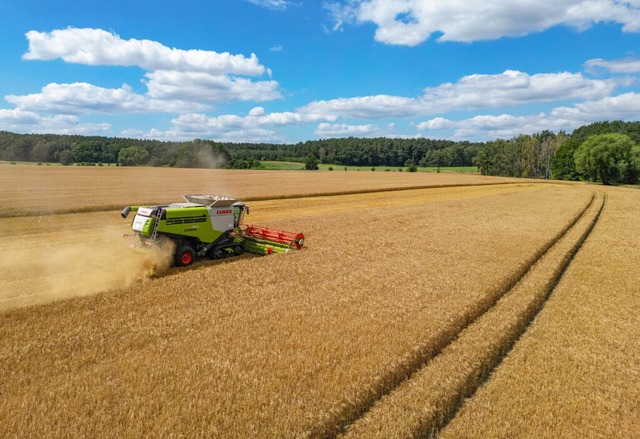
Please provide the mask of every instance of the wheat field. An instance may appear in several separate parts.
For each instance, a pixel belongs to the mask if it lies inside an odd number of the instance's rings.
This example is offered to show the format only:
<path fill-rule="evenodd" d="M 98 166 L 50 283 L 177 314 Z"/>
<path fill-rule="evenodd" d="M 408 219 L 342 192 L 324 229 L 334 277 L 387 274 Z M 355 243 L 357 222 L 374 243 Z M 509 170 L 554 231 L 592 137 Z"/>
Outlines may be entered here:
<path fill-rule="evenodd" d="M 182 200 L 182 194 L 201 193 L 231 195 L 246 201 L 269 198 L 278 198 L 331 193 L 356 193 L 372 191 L 423 187 L 513 182 L 513 179 L 458 173 L 356 172 L 286 171 L 156 168 L 104 167 L 46 167 L 22 165 L 0 165 L 0 217 L 122 209 L 123 204 L 141 204 L 148 205 Z"/>
<path fill-rule="evenodd" d="M 199 263 L 185 270 L 162 268 L 164 261 L 133 258 L 120 238 L 129 226 L 115 210 L 1 218 L 0 301 L 0 437 L 152 436 L 191 437 L 418 437 L 441 434 L 446 437 L 517 437 L 634 436 L 638 429 L 639 372 L 637 325 L 638 199 L 637 191 L 517 180 L 501 181 L 474 176 L 472 181 L 434 174 L 416 186 L 399 179 L 393 192 L 389 181 L 363 183 L 356 171 L 336 182 L 317 184 L 327 172 L 289 188 L 282 182 L 254 193 L 250 222 L 305 232 L 305 248 L 289 254 Z M 134 204 L 150 188 L 133 188 L 131 192 L 112 190 L 116 205 Z M 277 199 L 299 193 L 318 194 L 323 191 L 343 194 Z M 194 178 L 191 192 L 208 192 Z M 286 179 L 290 173 L 271 172 L 272 179 Z M 11 207 L 25 216 L 28 209 L 17 204 Z M 410 179 L 412 175 L 398 173 L 394 178 Z"/>

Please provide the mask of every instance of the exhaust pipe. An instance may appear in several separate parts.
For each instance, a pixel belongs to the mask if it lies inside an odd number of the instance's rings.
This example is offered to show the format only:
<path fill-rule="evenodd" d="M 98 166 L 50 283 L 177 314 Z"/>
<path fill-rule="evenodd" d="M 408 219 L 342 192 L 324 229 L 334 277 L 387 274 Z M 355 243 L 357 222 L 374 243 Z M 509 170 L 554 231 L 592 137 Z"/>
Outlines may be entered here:
<path fill-rule="evenodd" d="M 122 218 L 125 219 L 126 219 L 131 210 L 131 208 L 130 206 L 126 206 L 121 213 Z"/>

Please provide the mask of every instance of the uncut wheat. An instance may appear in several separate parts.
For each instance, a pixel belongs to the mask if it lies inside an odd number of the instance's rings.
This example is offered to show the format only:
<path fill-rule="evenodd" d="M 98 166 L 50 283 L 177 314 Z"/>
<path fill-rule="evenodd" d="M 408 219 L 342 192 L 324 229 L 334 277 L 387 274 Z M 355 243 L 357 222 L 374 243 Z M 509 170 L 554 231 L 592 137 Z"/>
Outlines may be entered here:
<path fill-rule="evenodd" d="M 488 382 L 463 407 L 459 414 L 443 432 L 444 438 L 519 436 L 523 437 L 607 437 L 634 438 L 640 436 L 640 346 L 638 310 L 640 306 L 638 266 L 640 262 L 640 193 L 627 189 L 607 189 L 608 199 L 602 217 L 536 321 Z"/>
<path fill-rule="evenodd" d="M 196 169 L 120 167 L 50 167 L 13 165 L 0 167 L 0 217 L 29 214 L 34 215 L 116 209 L 129 205 L 163 203 L 182 200 L 181 195 L 191 193 L 207 193 L 233 196 L 246 201 L 250 199 L 279 198 L 287 196 L 353 192 L 411 187 L 514 182 L 514 179 L 457 173 L 353 172 L 250 171 L 246 170 Z"/>

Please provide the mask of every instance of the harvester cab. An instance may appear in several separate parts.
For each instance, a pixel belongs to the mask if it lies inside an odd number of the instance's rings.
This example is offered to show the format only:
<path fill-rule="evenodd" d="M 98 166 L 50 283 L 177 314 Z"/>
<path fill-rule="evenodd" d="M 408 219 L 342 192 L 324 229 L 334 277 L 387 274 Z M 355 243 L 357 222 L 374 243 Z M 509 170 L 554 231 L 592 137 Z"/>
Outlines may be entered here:
<path fill-rule="evenodd" d="M 154 206 L 126 206 L 120 215 L 126 219 L 130 212 L 136 212 L 131 224 L 132 233 L 125 236 L 139 239 L 137 243 L 132 246 L 137 249 L 149 249 L 170 241 L 175 245 L 174 263 L 177 267 L 191 265 L 197 258 L 206 256 L 212 259 L 220 259 L 241 254 L 245 251 L 261 255 L 289 252 L 293 249 L 300 249 L 304 242 L 304 234 L 254 225 L 244 224 L 245 215 L 249 214 L 249 207 L 242 202 L 231 197 L 205 194 L 183 195 L 185 202 Z"/>

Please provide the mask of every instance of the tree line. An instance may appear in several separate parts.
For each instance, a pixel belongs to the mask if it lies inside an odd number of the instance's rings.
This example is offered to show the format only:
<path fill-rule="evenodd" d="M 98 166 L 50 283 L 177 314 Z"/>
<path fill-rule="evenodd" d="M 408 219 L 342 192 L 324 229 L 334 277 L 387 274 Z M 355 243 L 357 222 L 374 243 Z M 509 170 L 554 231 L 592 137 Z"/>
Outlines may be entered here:
<path fill-rule="evenodd" d="M 224 144 L 234 159 L 242 159 L 251 158 L 256 160 L 295 161 L 305 162 L 307 158 L 314 157 L 319 163 L 349 166 L 408 166 L 410 162 L 423 167 L 430 166 L 441 167 L 464 166 L 474 166 L 474 159 L 482 144 L 465 141 L 459 142 L 421 138 L 411 139 L 377 138 L 361 138 L 349 137 L 307 141 L 294 144 L 284 144 L 280 145 L 266 144 Z"/>
<path fill-rule="evenodd" d="M 638 184 L 640 180 L 640 122 L 607 121 L 595 123 L 578 128 L 569 135 L 563 132 L 556 134 L 546 131 L 532 135 L 521 135 L 508 140 L 500 139 L 488 142 L 480 149 L 475 162 L 482 174 L 519 177 L 600 182 L 604 184 Z"/>
<path fill-rule="evenodd" d="M 165 142 L 154 140 L 145 140 L 91 136 L 40 134 L 17 134 L 4 131 L 0 133 L 0 160 L 60 163 L 64 165 L 77 164 L 116 164 L 124 166 L 140 166 L 199 167 L 223 167 L 231 161 L 230 153 L 221 145 L 211 141 L 197 139 L 191 142 Z"/>
<path fill-rule="evenodd" d="M 579 128 L 570 133 L 545 131 L 531 135 L 521 135 L 508 139 L 501 139 L 485 142 L 454 141 L 420 138 L 406 139 L 384 138 L 334 138 L 287 144 L 253 143 L 224 143 L 198 139 L 186 142 L 168 142 L 149 140 L 70 135 L 0 133 L 0 160 L 11 161 L 56 162 L 64 164 L 115 164 L 123 166 L 158 166 L 214 168 L 260 168 L 260 161 L 294 161 L 313 165 L 306 168 L 316 169 L 318 163 L 354 166 L 446 167 L 477 166 L 481 174 L 528 178 L 597 181 L 607 184 L 640 183 L 640 122 L 596 122 Z"/>
<path fill-rule="evenodd" d="M 223 143 L 198 139 L 188 142 L 171 142 L 90 136 L 39 134 L 18 134 L 0 131 L 0 160 L 11 161 L 56 162 L 64 164 L 118 164 L 124 166 L 212 167 L 257 168 L 263 160 L 306 162 L 308 158 L 314 158 L 320 163 L 361 166 L 407 166 L 411 165 L 445 167 L 456 166 L 472 166 L 482 143 L 458 142 L 428 139 L 341 138 L 307 141 L 294 144 L 243 143 Z"/>

